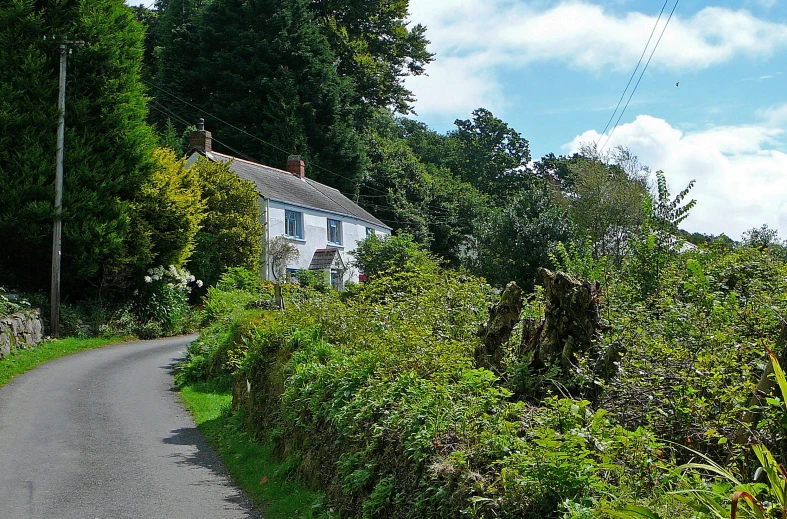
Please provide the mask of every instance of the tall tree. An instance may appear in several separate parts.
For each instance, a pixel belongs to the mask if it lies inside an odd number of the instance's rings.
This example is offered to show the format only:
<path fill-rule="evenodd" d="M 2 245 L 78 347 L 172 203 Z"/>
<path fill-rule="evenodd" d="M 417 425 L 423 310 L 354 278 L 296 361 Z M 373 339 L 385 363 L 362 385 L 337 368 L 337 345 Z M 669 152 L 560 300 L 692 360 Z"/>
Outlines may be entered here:
<path fill-rule="evenodd" d="M 414 100 L 413 94 L 404 85 L 403 76 L 417 76 L 425 73 L 425 66 L 433 60 L 433 55 L 426 49 L 428 42 L 425 36 L 426 28 L 419 23 L 409 29 L 407 20 L 409 0 L 312 0 L 310 5 L 338 58 L 337 69 L 341 76 L 352 78 L 357 93 L 356 104 L 378 108 L 389 107 L 402 114 L 412 111 L 410 105 Z"/>
<path fill-rule="evenodd" d="M 510 194 L 506 202 L 497 207 L 490 207 L 476 218 L 472 244 L 464 258 L 464 263 L 472 270 L 487 278 L 491 284 L 502 287 L 512 280 L 527 290 L 533 287 L 538 268 L 550 266 L 549 254 L 555 251 L 558 242 L 566 243 L 571 238 L 573 231 L 571 222 L 563 208 L 555 202 L 553 189 L 544 179 L 531 179 L 529 186 Z"/>
<path fill-rule="evenodd" d="M 526 169 L 530 158 L 529 143 L 517 131 L 485 109 L 479 108 L 473 112 L 473 118 L 469 120 L 458 120 L 454 122 L 458 129 L 448 135 L 454 143 L 454 155 L 447 160 L 453 174 L 499 200 L 505 199 L 508 193 L 527 186 L 531 173 Z"/>
<path fill-rule="evenodd" d="M 452 176 L 448 170 L 437 162 L 424 161 L 415 151 L 410 132 L 407 128 L 413 121 L 405 119 L 394 120 L 386 111 L 378 111 L 367 130 L 366 143 L 369 166 L 360 190 L 360 203 L 394 228 L 408 233 L 421 243 L 429 246 L 432 252 L 458 265 L 461 251 L 471 233 L 474 216 L 488 203 L 474 187 Z M 416 122 L 419 135 L 442 137 Z"/>
<path fill-rule="evenodd" d="M 234 128 L 210 117 L 205 120 L 217 140 L 216 149 L 223 143 L 257 160 L 275 167 L 284 167 L 288 153 L 300 153 L 311 165 L 310 176 L 350 194 L 357 189 L 364 162 L 363 151 L 352 106 L 354 93 L 351 81 L 338 75 L 335 65 L 336 58 L 314 19 L 307 0 L 217 0 L 204 4 L 196 0 L 171 0 L 159 4 L 162 8 L 160 59 L 156 85 L 232 124 Z M 160 90 L 156 90 L 157 102 L 175 110 L 183 118 L 198 117 L 193 108 L 176 100 Z"/>
<path fill-rule="evenodd" d="M 251 182 L 241 179 L 229 169 L 229 164 L 225 162 L 213 162 L 201 157 L 190 169 L 196 174 L 201 191 L 206 210 L 201 229 L 195 235 L 196 246 L 188 264 L 189 270 L 208 287 L 214 285 L 229 267 L 242 267 L 252 272 L 259 272 L 264 230 L 260 218 L 260 208 L 257 204 L 258 196 L 255 187 Z"/>
<path fill-rule="evenodd" d="M 646 187 L 639 179 L 630 177 L 621 167 L 610 166 L 596 159 L 584 157 L 569 166 L 573 179 L 570 215 L 578 227 L 581 235 L 590 237 L 594 245 L 594 257 L 610 256 L 618 263 L 625 253 L 630 238 L 638 232 L 645 218 L 643 203 L 648 193 Z"/>
<path fill-rule="evenodd" d="M 90 284 L 99 285 L 107 274 L 108 259 L 118 255 L 129 232 L 129 205 L 151 172 L 152 133 L 146 123 L 146 102 L 139 78 L 142 61 L 144 30 L 122 0 L 99 0 L 80 2 L 13 0 L 0 5 L 0 186 L 0 234 L 4 241 L 0 249 L 0 282 L 10 281 L 33 289 L 48 285 L 51 252 L 51 228 L 53 213 L 59 43 L 50 36 L 84 40 L 87 45 L 74 51 L 68 62 L 68 86 L 66 96 L 65 170 L 63 208 L 63 284 L 65 292 L 82 290 Z"/>

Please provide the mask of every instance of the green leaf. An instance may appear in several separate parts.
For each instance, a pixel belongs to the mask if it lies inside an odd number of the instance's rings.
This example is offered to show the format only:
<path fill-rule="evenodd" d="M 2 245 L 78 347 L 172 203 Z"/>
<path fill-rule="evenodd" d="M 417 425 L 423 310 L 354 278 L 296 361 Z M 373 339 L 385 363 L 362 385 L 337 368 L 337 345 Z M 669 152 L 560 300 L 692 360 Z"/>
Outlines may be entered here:
<path fill-rule="evenodd" d="M 628 505 L 622 508 L 612 509 L 602 509 L 602 511 L 613 517 L 624 519 L 661 519 L 658 514 L 645 507 L 637 505 Z"/>

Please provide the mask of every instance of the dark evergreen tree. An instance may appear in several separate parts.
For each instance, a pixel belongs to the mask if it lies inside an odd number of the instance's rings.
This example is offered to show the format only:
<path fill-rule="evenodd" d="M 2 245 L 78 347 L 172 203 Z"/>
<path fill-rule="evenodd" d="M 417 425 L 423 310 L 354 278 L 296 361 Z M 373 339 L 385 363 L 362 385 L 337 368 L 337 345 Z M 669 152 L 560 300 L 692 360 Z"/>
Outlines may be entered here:
<path fill-rule="evenodd" d="M 162 5 L 160 64 L 155 82 L 158 86 L 232 124 L 228 125 L 210 117 L 204 117 L 217 142 L 216 149 L 220 150 L 223 143 L 259 161 L 275 167 L 284 167 L 289 152 L 305 156 L 310 177 L 350 193 L 356 192 L 364 163 L 363 150 L 356 128 L 356 120 L 352 105 L 354 93 L 351 81 L 340 77 L 335 68 L 336 58 L 314 19 L 306 0 L 217 0 L 202 6 L 199 1 L 172 0 Z M 158 101 L 186 118 L 200 116 L 192 108 L 157 90 Z"/>
<path fill-rule="evenodd" d="M 17 284 L 30 289 L 48 286 L 51 257 L 51 230 L 53 214 L 59 47 L 62 38 L 85 40 L 86 46 L 76 49 L 68 62 L 63 209 L 63 285 L 65 293 L 83 291 L 88 286 L 99 286 L 119 270 L 129 267 L 119 255 L 129 231 L 128 205 L 150 174 L 151 131 L 145 122 L 146 102 L 139 76 L 142 62 L 144 30 L 122 0 L 96 0 L 89 2 L 12 0 L 0 5 L 0 202 L 0 282 Z"/>

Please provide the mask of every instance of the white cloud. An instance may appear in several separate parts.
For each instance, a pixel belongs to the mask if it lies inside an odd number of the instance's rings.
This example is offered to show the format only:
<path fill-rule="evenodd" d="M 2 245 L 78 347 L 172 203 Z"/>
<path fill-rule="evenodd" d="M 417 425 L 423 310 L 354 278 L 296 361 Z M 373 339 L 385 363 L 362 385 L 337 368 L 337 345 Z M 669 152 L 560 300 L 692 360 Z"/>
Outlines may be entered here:
<path fill-rule="evenodd" d="M 787 112 L 787 104 L 759 113 L 763 121 L 749 125 L 716 127 L 700 131 L 682 132 L 664 120 L 645 115 L 638 116 L 634 122 L 620 126 L 611 137 L 608 146 L 627 145 L 642 161 L 655 169 L 664 171 L 674 194 L 694 179 L 698 182 L 689 195 L 699 201 L 683 225 L 689 230 L 715 234 L 724 233 L 737 240 L 745 230 L 765 223 L 780 230 L 780 236 L 787 236 L 787 154 L 774 148 L 784 144 L 785 130 L 776 124 Z M 590 130 L 578 136 L 563 148 L 568 152 L 577 151 L 581 142 L 595 141 L 600 137 L 596 131 Z M 779 124 L 787 123 L 787 116 Z"/>
<path fill-rule="evenodd" d="M 559 61 L 575 68 L 597 72 L 613 70 L 626 71 L 633 69 L 654 26 L 657 16 L 636 12 L 618 14 L 585 0 L 568 0 L 545 9 L 538 7 L 545 2 L 525 2 L 512 0 L 410 0 L 411 19 L 427 26 L 427 36 L 432 42 L 431 50 L 437 54 L 437 61 L 427 69 L 434 76 L 430 82 L 417 77 L 407 81 L 420 100 L 416 108 L 422 112 L 442 112 L 448 109 L 466 110 L 497 102 L 496 76 L 503 67 L 521 67 L 534 62 Z M 746 10 L 735 10 L 722 7 L 706 7 L 691 16 L 674 15 L 654 56 L 651 67 L 678 71 L 706 68 L 742 56 L 767 57 L 787 47 L 787 25 L 759 19 Z M 440 102 L 435 93 L 449 92 L 455 103 Z M 651 44 L 655 42 L 668 16 L 665 12 Z M 479 92 L 483 97 L 473 98 Z"/>
<path fill-rule="evenodd" d="M 482 55 L 473 58 L 463 59 L 450 57 L 436 61 L 428 66 L 428 76 L 408 78 L 407 85 L 417 96 L 416 110 L 420 113 L 425 112 L 449 114 L 465 114 L 482 105 L 495 113 L 504 106 L 503 86 L 479 62 L 483 60 Z M 483 104 L 478 100 L 484 100 Z"/>
<path fill-rule="evenodd" d="M 748 5 L 752 4 L 761 8 L 768 10 L 775 6 L 778 0 L 747 0 L 746 4 Z"/>
<path fill-rule="evenodd" d="M 787 103 L 781 105 L 773 106 L 765 110 L 758 111 L 758 115 L 765 120 L 768 125 L 773 126 L 787 126 Z"/>

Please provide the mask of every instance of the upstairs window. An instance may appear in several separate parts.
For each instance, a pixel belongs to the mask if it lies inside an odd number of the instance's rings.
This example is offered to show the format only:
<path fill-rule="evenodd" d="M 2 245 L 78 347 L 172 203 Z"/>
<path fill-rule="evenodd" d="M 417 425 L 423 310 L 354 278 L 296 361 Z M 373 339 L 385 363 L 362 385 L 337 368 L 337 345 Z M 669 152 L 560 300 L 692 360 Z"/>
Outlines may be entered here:
<path fill-rule="evenodd" d="M 303 216 L 301 212 L 290 210 L 285 210 L 285 234 L 287 237 L 303 239 Z"/>
<path fill-rule="evenodd" d="M 332 244 L 342 245 L 342 224 L 340 220 L 327 219 L 327 241 Z"/>
<path fill-rule="evenodd" d="M 367 238 L 373 235 L 376 235 L 376 233 L 375 229 L 370 227 L 366 227 L 366 236 Z"/>

